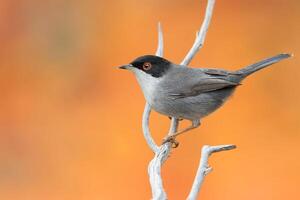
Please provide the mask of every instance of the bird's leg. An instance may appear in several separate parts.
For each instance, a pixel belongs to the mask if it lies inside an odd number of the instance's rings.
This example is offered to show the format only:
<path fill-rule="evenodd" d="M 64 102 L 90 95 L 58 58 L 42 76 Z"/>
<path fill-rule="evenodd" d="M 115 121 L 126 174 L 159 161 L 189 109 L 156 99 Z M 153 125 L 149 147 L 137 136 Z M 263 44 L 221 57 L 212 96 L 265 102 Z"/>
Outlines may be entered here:
<path fill-rule="evenodd" d="M 177 137 L 179 135 L 180 135 L 186 132 L 196 128 L 200 126 L 200 121 L 198 120 L 196 121 L 192 121 L 192 125 L 180 131 L 178 131 L 175 133 L 170 136 Z"/>
<path fill-rule="evenodd" d="M 164 143 L 170 142 L 172 143 L 172 147 L 175 148 L 180 144 L 174 139 L 177 137 L 177 136 L 182 134 L 186 132 L 196 128 L 200 126 L 200 120 L 193 120 L 192 123 L 192 125 L 182 130 L 178 131 L 175 133 L 166 137 L 165 139 L 164 137 L 162 144 L 166 144 Z"/>

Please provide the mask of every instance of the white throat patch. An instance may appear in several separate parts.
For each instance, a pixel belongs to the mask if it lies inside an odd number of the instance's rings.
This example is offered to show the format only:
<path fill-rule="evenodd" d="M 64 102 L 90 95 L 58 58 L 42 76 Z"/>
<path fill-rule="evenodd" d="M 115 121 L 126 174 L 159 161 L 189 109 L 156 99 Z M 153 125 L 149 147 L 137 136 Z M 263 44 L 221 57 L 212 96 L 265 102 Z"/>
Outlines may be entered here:
<path fill-rule="evenodd" d="M 153 97 L 154 97 L 153 94 L 154 93 L 156 88 L 161 80 L 161 78 L 157 78 L 152 76 L 153 75 L 148 74 L 141 70 L 134 68 L 129 69 L 134 73 L 140 86 L 141 86 L 142 90 L 147 101 L 148 102 L 150 103 Z"/>

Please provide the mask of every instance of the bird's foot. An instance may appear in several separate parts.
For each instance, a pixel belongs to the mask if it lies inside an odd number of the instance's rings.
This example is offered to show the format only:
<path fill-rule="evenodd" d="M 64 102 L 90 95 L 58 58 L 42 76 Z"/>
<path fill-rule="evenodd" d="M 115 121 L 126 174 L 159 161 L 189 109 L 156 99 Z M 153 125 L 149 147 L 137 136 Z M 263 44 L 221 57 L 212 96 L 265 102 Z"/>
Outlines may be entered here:
<path fill-rule="evenodd" d="M 162 144 L 162 145 L 169 142 L 171 143 L 172 148 L 177 148 L 179 146 L 179 142 L 177 140 L 176 142 L 175 136 L 174 136 L 170 135 L 172 136 L 167 136 L 167 137 L 163 139 Z"/>

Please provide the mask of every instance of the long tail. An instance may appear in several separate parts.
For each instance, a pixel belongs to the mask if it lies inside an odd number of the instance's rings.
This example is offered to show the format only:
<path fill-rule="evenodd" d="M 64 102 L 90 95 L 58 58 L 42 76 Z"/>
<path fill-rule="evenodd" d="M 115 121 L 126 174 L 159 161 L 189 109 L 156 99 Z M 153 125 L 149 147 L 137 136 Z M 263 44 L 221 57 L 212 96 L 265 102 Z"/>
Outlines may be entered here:
<path fill-rule="evenodd" d="M 241 75 L 244 77 L 245 77 L 255 72 L 268 66 L 278 62 L 284 59 L 291 57 L 291 55 L 289 54 L 280 54 L 273 57 L 269 58 L 266 59 L 256 63 L 248 66 L 244 68 L 237 71 L 237 73 L 243 74 Z"/>

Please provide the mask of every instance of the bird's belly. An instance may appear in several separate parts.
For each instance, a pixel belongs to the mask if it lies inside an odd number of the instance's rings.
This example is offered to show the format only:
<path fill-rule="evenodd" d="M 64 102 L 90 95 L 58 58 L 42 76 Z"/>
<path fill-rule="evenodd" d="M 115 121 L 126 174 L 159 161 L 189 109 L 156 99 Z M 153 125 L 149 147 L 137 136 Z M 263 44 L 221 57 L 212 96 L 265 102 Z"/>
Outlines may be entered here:
<path fill-rule="evenodd" d="M 152 108 L 156 111 L 162 114 L 173 117 L 187 119 L 191 120 L 200 119 L 208 115 L 220 107 L 227 99 L 232 93 L 234 89 L 224 89 L 222 90 L 205 93 L 195 96 L 180 98 L 173 98 L 165 96 L 155 97 L 149 102 Z"/>
<path fill-rule="evenodd" d="M 195 119 L 199 119 L 203 117 L 208 114 L 209 110 L 213 108 L 209 108 L 205 103 L 197 102 L 193 102 L 191 101 L 187 102 L 185 98 L 185 102 L 181 99 L 172 100 L 168 99 L 170 100 L 158 100 L 156 101 L 152 104 L 150 104 L 153 109 L 158 112 L 165 115 L 178 118 L 188 119 L 192 120 Z"/>

